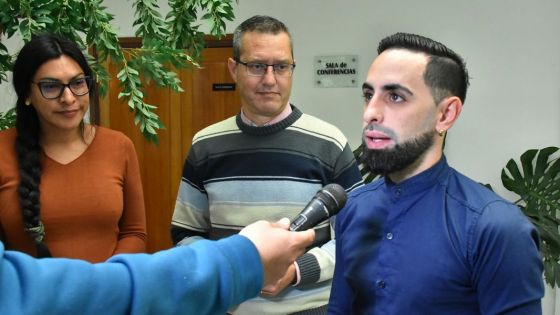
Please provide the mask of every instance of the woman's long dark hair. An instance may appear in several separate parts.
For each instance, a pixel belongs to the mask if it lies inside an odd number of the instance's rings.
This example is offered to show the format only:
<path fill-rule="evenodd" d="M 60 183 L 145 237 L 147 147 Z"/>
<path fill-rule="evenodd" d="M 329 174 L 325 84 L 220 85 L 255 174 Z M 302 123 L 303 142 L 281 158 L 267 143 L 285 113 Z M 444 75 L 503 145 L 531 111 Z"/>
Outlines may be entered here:
<path fill-rule="evenodd" d="M 44 228 L 40 218 L 40 192 L 39 188 L 42 169 L 42 147 L 40 143 L 40 135 L 41 129 L 37 112 L 33 106 L 28 104 L 31 88 L 32 80 L 39 67 L 49 60 L 56 59 L 63 55 L 68 56 L 78 63 L 86 76 L 93 77 L 92 71 L 79 47 L 72 41 L 52 35 L 39 35 L 32 38 L 20 51 L 14 64 L 13 71 L 13 84 L 17 95 L 16 110 L 16 124 L 17 136 L 15 144 L 15 148 L 19 165 L 20 179 L 18 191 L 22 213 L 24 228 L 30 235 L 37 245 L 37 257 L 51 257 L 50 252 L 43 241 L 45 236 Z M 98 117 L 98 101 L 95 84 L 91 84 L 89 96 L 90 100 L 90 117 Z M 98 121 L 92 121 L 95 125 Z"/>

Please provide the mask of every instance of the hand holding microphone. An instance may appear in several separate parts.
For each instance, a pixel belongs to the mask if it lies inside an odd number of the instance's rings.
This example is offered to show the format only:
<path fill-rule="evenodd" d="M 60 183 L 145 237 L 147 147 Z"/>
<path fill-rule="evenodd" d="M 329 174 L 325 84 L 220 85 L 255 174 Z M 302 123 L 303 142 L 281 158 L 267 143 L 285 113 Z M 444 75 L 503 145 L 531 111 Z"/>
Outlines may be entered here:
<path fill-rule="evenodd" d="M 296 259 L 304 253 L 306 248 L 312 244 L 316 233 L 312 230 L 295 233 L 287 231 L 288 225 L 288 218 L 275 223 L 271 223 L 263 220 L 258 221 L 247 226 L 238 233 L 244 236 L 253 242 L 259 253 L 263 267 L 264 273 L 264 285 L 271 285 L 277 282 L 286 272 Z"/>
<path fill-rule="evenodd" d="M 289 233 L 292 234 L 315 232 L 311 228 L 320 222 L 336 214 L 344 205 L 347 199 L 345 190 L 339 184 L 329 184 L 318 191 L 316 194 L 300 213 L 292 222 L 289 230 L 293 232 L 298 230 L 298 233 Z M 280 276 L 276 273 L 274 277 L 269 275 L 271 272 L 267 270 L 267 266 L 266 259 L 263 259 L 263 265 L 265 268 L 265 285 L 260 295 L 271 296 L 275 296 L 293 281 L 295 264 L 284 266 L 279 270 L 284 270 L 284 274 Z M 286 218 L 274 224 L 285 224 L 285 230 L 288 226 L 289 220 Z M 304 252 L 300 251 L 296 257 L 291 260 L 292 262 Z M 266 245 L 270 245 L 268 238 Z M 287 247 L 285 244 L 280 247 Z M 307 246 L 312 245 L 308 242 Z"/>
<path fill-rule="evenodd" d="M 344 205 L 347 199 L 345 190 L 339 184 L 329 184 L 320 189 L 298 216 L 295 217 L 289 228 L 290 231 L 304 231 L 306 232 L 290 233 L 285 230 L 289 224 L 288 220 L 272 223 L 261 221 L 252 224 L 244 228 L 240 233 L 250 239 L 255 245 L 260 254 L 264 269 L 264 278 L 265 292 L 267 286 L 274 286 L 279 281 L 296 259 L 304 253 L 306 247 L 310 246 L 314 239 L 315 234 L 313 230 L 308 230 L 318 223 L 336 214 Z"/>

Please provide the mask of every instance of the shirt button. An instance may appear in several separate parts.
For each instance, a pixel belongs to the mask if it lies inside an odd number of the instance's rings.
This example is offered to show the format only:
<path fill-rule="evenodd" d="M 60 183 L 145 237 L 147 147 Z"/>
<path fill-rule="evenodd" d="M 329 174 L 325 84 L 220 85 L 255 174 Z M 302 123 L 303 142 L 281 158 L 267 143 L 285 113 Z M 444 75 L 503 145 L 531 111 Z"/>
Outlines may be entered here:
<path fill-rule="evenodd" d="M 378 280 L 377 283 L 377 287 L 381 289 L 384 289 L 386 285 L 386 283 L 382 280 Z"/>
<path fill-rule="evenodd" d="M 395 196 L 399 197 L 401 194 L 401 189 L 400 188 L 396 190 L 395 191 Z"/>
<path fill-rule="evenodd" d="M 386 238 L 389 240 L 392 240 L 393 238 L 393 234 L 390 232 L 386 234 Z"/>

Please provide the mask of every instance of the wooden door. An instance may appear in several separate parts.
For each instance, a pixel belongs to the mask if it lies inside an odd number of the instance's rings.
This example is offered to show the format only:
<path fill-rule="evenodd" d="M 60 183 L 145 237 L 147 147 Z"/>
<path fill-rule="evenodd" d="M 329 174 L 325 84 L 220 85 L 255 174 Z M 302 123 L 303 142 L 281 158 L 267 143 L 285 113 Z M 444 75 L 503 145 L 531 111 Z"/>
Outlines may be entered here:
<path fill-rule="evenodd" d="M 184 134 L 190 135 L 183 138 L 182 146 L 187 154 L 190 147 L 192 138 L 197 132 L 205 127 L 234 115 L 238 113 L 240 109 L 240 97 L 238 92 L 235 88 L 235 84 L 229 73 L 226 60 L 232 56 L 232 47 L 216 47 L 214 48 L 206 48 L 202 54 L 204 62 L 202 63 L 203 69 L 182 72 L 181 80 L 190 84 L 185 86 L 185 93 L 190 96 L 191 105 L 183 107 L 182 124 L 184 130 Z M 232 86 L 235 90 L 224 89 L 224 87 Z"/>
<path fill-rule="evenodd" d="M 240 97 L 236 90 L 224 90 L 219 87 L 235 86 L 227 68 L 227 58 L 232 56 L 231 36 L 222 41 L 218 41 L 220 47 L 207 47 L 202 54 L 202 69 L 181 70 L 179 74 L 184 92 L 176 93 L 168 89 L 158 88 L 153 84 L 147 86 L 146 95 L 146 102 L 158 106 L 156 112 L 167 129 L 158 132 L 159 146 L 146 141 L 133 121 L 133 113 L 130 112 L 126 103 L 118 100 L 119 83 L 116 78 L 117 68 L 109 62 L 108 69 L 112 79 L 109 85 L 109 94 L 102 100 L 100 115 L 101 125 L 125 133 L 134 143 L 139 161 L 145 197 L 147 229 L 148 234 L 147 251 L 153 252 L 171 247 L 170 232 L 170 224 L 184 160 L 190 147 L 193 136 L 202 128 L 236 114 L 240 108 Z M 127 46 L 135 42 L 140 43 L 139 39 L 128 39 Z"/>

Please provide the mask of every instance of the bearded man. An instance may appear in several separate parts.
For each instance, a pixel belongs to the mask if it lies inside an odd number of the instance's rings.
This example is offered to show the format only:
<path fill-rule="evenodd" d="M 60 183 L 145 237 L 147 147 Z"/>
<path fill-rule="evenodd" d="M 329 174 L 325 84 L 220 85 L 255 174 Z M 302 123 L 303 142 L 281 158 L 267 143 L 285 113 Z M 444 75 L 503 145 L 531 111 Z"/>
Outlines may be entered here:
<path fill-rule="evenodd" d="M 413 34 L 398 33 L 382 40 L 378 48 L 378 57 L 373 61 L 362 89 L 365 103 L 363 118 L 364 165 L 384 177 L 350 193 L 348 202 L 336 218 L 336 264 L 328 314 L 541 314 L 541 299 L 544 293 L 542 277 L 543 266 L 539 252 L 538 232 L 517 207 L 449 166 L 443 153 L 443 137 L 460 115 L 466 95 L 468 76 L 464 61 L 460 56 L 442 44 L 431 39 Z"/>

